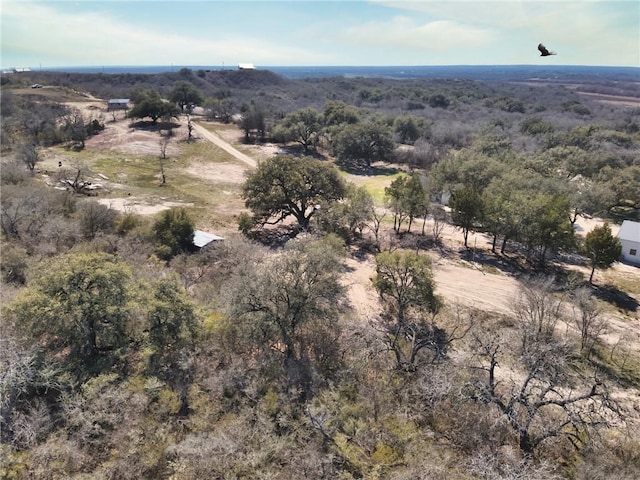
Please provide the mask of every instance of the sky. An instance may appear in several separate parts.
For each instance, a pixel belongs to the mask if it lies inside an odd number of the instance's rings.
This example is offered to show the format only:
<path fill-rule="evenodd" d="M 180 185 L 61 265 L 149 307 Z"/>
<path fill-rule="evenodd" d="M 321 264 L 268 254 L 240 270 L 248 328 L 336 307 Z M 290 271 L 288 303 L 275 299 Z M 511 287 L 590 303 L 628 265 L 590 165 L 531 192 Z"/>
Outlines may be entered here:
<path fill-rule="evenodd" d="M 608 0 L 438 0 L 206 0 L 202 1 L 122 0 L 0 0 L 0 64 L 2 68 L 23 67 L 36 68 L 82 66 L 126 66 L 131 65 L 230 66 L 245 62 L 260 66 L 373 66 L 550 64 L 565 65 L 640 66 L 640 2 Z M 540 57 L 536 47 L 542 41 L 556 56 Z"/>

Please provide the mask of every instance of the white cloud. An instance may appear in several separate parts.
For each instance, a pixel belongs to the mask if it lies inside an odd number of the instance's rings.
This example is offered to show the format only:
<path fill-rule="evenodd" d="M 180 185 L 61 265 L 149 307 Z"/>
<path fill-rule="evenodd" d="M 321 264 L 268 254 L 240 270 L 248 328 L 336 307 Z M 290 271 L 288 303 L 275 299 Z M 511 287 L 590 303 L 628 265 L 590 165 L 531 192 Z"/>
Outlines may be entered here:
<path fill-rule="evenodd" d="M 489 30 L 446 20 L 440 20 L 419 24 L 409 17 L 398 16 L 387 22 L 370 22 L 349 28 L 344 33 L 344 39 L 357 45 L 374 46 L 386 46 L 424 49 L 434 51 L 445 51 L 457 48 L 466 47 L 470 48 L 481 47 L 491 43 L 494 34 Z"/>
<path fill-rule="evenodd" d="M 51 66 L 64 65 L 125 65 L 216 64 L 225 59 L 230 63 L 247 62 L 266 65 L 275 64 L 286 64 L 282 60 L 303 58 L 318 65 L 326 61 L 326 55 L 313 53 L 294 45 L 282 45 L 249 36 L 234 35 L 211 39 L 174 34 L 168 29 L 145 29 L 98 12 L 86 13 L 64 13 L 46 5 L 23 2 L 2 2 L 2 59 L 24 56 L 32 59 L 37 58 Z"/>
<path fill-rule="evenodd" d="M 424 19 L 429 22 L 438 21 L 447 21 L 493 32 L 494 39 L 502 38 L 502 45 L 494 45 L 508 51 L 514 43 L 520 44 L 544 42 L 554 49 L 569 54 L 558 58 L 564 64 L 638 65 L 640 61 L 640 47 L 638 41 L 640 34 L 640 14 L 637 1 L 569 0 L 489 0 L 432 1 L 428 0 L 369 0 L 374 4 L 388 7 L 395 12 L 412 12 L 413 17 Z"/>

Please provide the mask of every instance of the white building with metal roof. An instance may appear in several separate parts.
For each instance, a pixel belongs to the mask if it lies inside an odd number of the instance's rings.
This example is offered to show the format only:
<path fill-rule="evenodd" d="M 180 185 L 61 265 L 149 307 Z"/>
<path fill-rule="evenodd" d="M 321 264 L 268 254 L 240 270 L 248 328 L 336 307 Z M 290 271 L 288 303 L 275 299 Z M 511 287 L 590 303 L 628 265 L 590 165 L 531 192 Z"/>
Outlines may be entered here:
<path fill-rule="evenodd" d="M 617 236 L 622 246 L 622 255 L 623 261 L 636 265 L 640 265 L 640 223 L 628 220 L 624 220 L 619 230 Z"/>
<path fill-rule="evenodd" d="M 206 232 L 199 230 L 194 230 L 193 244 L 198 248 L 202 248 L 214 241 L 220 241 L 224 240 L 224 238 L 211 233 Z"/>

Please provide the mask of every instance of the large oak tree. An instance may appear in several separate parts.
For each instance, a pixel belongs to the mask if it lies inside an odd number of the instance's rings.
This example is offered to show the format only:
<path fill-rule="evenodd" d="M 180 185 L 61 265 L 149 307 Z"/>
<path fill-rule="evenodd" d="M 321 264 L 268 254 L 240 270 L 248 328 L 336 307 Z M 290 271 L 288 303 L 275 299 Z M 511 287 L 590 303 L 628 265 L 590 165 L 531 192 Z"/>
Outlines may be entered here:
<path fill-rule="evenodd" d="M 160 97 L 158 93 L 152 90 L 148 90 L 142 94 L 139 100 L 130 111 L 128 115 L 131 118 L 141 118 L 149 117 L 152 121 L 155 124 L 159 118 L 170 117 L 176 116 L 180 111 L 176 105 Z"/>
<path fill-rule="evenodd" d="M 42 347 L 58 358 L 65 358 L 80 370 L 92 370 L 107 367 L 128 344 L 127 320 L 131 312 L 132 271 L 129 267 L 106 254 L 74 254 L 55 258 L 41 268 L 41 272 L 20 294 L 11 306 L 10 311 L 20 332 L 27 338 L 37 338 Z"/>
<path fill-rule="evenodd" d="M 328 204 L 343 198 L 346 193 L 346 186 L 335 167 L 325 162 L 309 157 L 297 158 L 290 155 L 278 155 L 270 158 L 259 164 L 258 168 L 249 175 L 243 186 L 243 196 L 246 205 L 253 213 L 255 222 L 262 225 L 269 223 L 274 224 L 293 216 L 302 228 L 307 229 L 311 218 L 319 208 L 326 208 Z"/>
<path fill-rule="evenodd" d="M 175 83 L 169 95 L 170 100 L 176 103 L 180 108 L 182 112 L 185 112 L 185 106 L 188 113 L 192 110 L 193 106 L 200 105 L 204 102 L 204 97 L 201 91 L 196 88 L 192 83 L 185 81 L 179 81 Z"/>
<path fill-rule="evenodd" d="M 320 139 L 322 131 L 322 115 L 312 108 L 305 108 L 286 115 L 276 126 L 273 135 L 281 142 L 286 143 L 292 141 L 300 144 L 303 148 L 305 153 L 314 148 L 318 143 Z"/>

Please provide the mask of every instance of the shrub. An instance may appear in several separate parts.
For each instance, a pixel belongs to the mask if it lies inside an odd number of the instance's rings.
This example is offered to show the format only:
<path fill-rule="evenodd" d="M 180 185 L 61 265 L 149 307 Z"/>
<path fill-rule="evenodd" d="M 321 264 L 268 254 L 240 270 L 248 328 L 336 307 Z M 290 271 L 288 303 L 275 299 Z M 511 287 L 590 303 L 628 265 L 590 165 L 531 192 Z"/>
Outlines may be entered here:
<path fill-rule="evenodd" d="M 193 251 L 194 247 L 193 243 L 194 225 L 186 210 L 182 209 L 170 209 L 162 212 L 156 221 L 153 226 L 153 232 L 157 240 L 157 248 L 156 252 L 160 258 L 167 260 L 180 253 Z"/>

